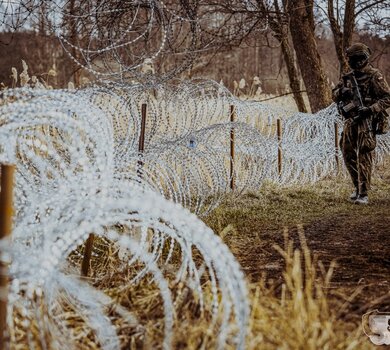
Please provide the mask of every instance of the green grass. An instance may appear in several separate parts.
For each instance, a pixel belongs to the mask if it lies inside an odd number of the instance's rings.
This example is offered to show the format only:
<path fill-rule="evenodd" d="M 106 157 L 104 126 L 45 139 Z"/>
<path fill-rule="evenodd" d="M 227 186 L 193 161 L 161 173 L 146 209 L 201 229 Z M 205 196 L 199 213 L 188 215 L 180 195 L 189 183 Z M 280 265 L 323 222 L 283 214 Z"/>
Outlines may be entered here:
<path fill-rule="evenodd" d="M 349 196 L 352 191 L 352 187 L 347 178 L 342 176 L 332 179 L 326 179 L 314 184 L 304 185 L 296 185 L 285 187 L 275 183 L 265 183 L 259 191 L 245 194 L 239 197 L 231 195 L 204 220 L 217 233 L 221 232 L 229 225 L 233 226 L 239 232 L 250 232 L 257 231 L 262 228 L 277 228 L 299 224 L 306 224 L 319 219 L 339 214 L 369 215 L 374 212 L 389 212 L 390 204 L 387 200 L 390 190 L 390 184 L 379 178 L 374 179 L 370 196 L 370 205 L 366 206 L 355 205 L 349 201 Z"/>

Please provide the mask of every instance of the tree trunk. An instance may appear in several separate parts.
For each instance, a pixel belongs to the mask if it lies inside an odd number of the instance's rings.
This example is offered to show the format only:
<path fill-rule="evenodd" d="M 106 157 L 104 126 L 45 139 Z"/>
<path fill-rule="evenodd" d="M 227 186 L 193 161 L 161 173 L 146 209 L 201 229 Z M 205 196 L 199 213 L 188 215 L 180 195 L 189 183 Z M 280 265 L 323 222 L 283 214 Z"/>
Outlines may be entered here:
<path fill-rule="evenodd" d="M 46 3 L 42 3 L 39 8 L 39 14 L 38 31 L 40 36 L 44 37 L 46 34 L 46 18 L 47 12 L 46 7 Z"/>
<path fill-rule="evenodd" d="M 296 66 L 295 58 L 287 38 L 282 38 L 281 45 L 283 55 L 287 68 L 290 85 L 291 91 L 292 89 L 294 99 L 299 111 L 302 112 L 307 113 L 307 109 L 305 104 L 301 90 L 300 78 L 299 77 L 298 70 Z"/>
<path fill-rule="evenodd" d="M 70 40 L 71 44 L 73 45 L 71 51 L 73 57 L 77 62 L 79 58 L 78 50 L 76 48 L 78 44 L 77 39 L 77 20 L 72 16 L 76 16 L 76 7 L 75 0 L 70 0 L 69 5 L 69 12 L 72 17 L 69 18 Z M 80 85 L 80 67 L 75 62 L 74 67 L 74 71 L 73 75 L 74 85 L 77 87 L 81 86 Z"/>
<path fill-rule="evenodd" d="M 352 40 L 352 35 L 354 30 L 355 24 L 355 0 L 346 0 L 345 12 L 344 17 L 344 22 L 343 43 L 343 51 L 345 52 L 348 47 L 351 46 Z"/>
<path fill-rule="evenodd" d="M 281 47 L 283 56 L 287 69 L 289 79 L 289 83 L 296 104 L 299 111 L 302 112 L 307 113 L 307 109 L 305 104 L 301 90 L 300 78 L 295 59 L 294 54 L 289 42 L 289 32 L 288 27 L 282 18 L 277 0 L 274 0 L 274 5 L 276 13 L 276 20 L 269 20 L 270 26 L 274 33 L 275 38 L 281 43 Z"/>
<path fill-rule="evenodd" d="M 330 24 L 334 39 L 335 50 L 339 63 L 340 75 L 348 71 L 349 67 L 346 60 L 344 51 L 343 46 L 343 34 L 341 31 L 339 23 L 335 17 L 333 0 L 328 0 L 328 16 Z"/>
<path fill-rule="evenodd" d="M 321 59 L 317 49 L 317 45 L 315 40 L 314 27 L 313 0 L 284 0 L 285 5 L 290 17 L 290 30 L 298 62 L 309 100 L 312 112 L 315 112 L 326 107 L 332 102 L 331 97 L 331 90 L 322 66 Z"/>
<path fill-rule="evenodd" d="M 349 66 L 346 59 L 345 54 L 346 49 L 351 45 L 353 32 L 355 23 L 355 0 L 346 0 L 346 3 L 344 17 L 343 32 L 341 32 L 340 24 L 335 17 L 334 10 L 334 5 L 333 0 L 328 0 L 328 16 L 330 23 L 334 39 L 334 43 L 337 56 L 339 61 L 340 69 L 341 74 L 345 73 L 350 70 Z"/>

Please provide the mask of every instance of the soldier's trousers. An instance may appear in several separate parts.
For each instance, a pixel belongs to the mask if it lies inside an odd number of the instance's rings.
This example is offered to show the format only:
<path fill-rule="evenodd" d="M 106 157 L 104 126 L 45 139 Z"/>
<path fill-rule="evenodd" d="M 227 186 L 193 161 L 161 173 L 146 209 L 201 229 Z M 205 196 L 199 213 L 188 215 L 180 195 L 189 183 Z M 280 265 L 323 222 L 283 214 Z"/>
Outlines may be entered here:
<path fill-rule="evenodd" d="M 374 155 L 374 151 L 365 152 L 361 151 L 361 148 L 359 144 L 359 130 L 358 125 L 352 124 L 352 120 L 345 120 L 343 132 L 340 142 L 340 148 L 341 148 L 345 164 L 350 175 L 353 183 L 359 195 L 365 196 L 370 188 L 371 177 Z"/>

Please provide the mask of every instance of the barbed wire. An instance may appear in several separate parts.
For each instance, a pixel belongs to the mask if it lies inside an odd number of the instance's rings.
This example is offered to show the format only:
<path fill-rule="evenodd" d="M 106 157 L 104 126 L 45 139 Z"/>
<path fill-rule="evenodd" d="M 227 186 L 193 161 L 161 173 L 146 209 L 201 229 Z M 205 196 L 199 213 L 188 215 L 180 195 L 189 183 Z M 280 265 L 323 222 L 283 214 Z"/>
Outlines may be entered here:
<path fill-rule="evenodd" d="M 314 114 L 297 113 L 255 102 L 241 101 L 233 97 L 223 86 L 211 81 L 175 81 L 165 84 L 155 84 L 152 88 L 141 84 L 110 83 L 73 91 L 61 90 L 13 89 L 2 91 L 0 113 L 0 159 L 17 165 L 15 227 L 12 244 L 3 241 L 0 248 L 11 256 L 9 314 L 25 321 L 18 323 L 8 322 L 12 342 L 25 342 L 29 349 L 44 339 L 57 348 L 73 348 L 76 340 L 68 334 L 71 325 L 65 316 L 72 310 L 84 320 L 80 326 L 84 332 L 92 332 L 95 340 L 105 349 L 117 349 L 120 342 L 111 309 L 115 309 L 115 319 L 140 326 L 123 307 L 103 291 L 109 280 L 112 287 L 126 292 L 143 281 L 159 290 L 165 316 L 163 348 L 170 348 L 175 330 L 175 303 L 170 292 L 172 281 L 181 281 L 187 284 L 203 310 L 213 310 L 210 326 L 218 335 L 218 345 L 222 350 L 226 343 L 234 341 L 238 348 L 243 348 L 249 314 L 244 277 L 235 259 L 221 240 L 194 215 L 206 216 L 230 192 L 234 179 L 234 194 L 258 190 L 266 179 L 283 184 L 314 182 L 335 172 L 335 124 L 341 123 L 334 105 Z M 93 286 L 76 278 L 82 259 L 79 248 L 91 233 L 98 238 L 92 254 Z M 379 159 L 390 151 L 390 136 L 381 136 L 378 143 Z M 118 286 L 110 276 L 121 271 L 130 271 Z M 213 298 L 205 298 L 205 279 L 209 284 Z M 278 148 L 282 148 L 282 170 L 278 168 Z M 276 126 L 278 118 L 282 123 L 282 132 L 278 136 Z M 180 257 L 174 264 L 169 263 L 178 252 Z M 138 147 L 144 131 L 142 150 Z M 194 259 L 194 248 L 201 259 Z"/>
<path fill-rule="evenodd" d="M 113 97 L 105 89 L 77 92 L 20 89 L 5 91 L 0 121 L 1 131 L 2 158 L 17 164 L 15 228 L 12 245 L 6 248 L 13 258 L 10 270 L 11 283 L 8 309 L 10 316 L 21 312 L 26 336 L 28 348 L 33 348 L 37 339 L 50 339 L 54 345 L 65 349 L 74 347 L 76 340 L 69 335 L 69 328 L 63 316 L 71 304 L 85 321 L 84 327 L 93 332 L 96 342 L 106 349 L 118 348 L 119 339 L 109 314 L 108 304 L 120 307 L 112 298 L 97 290 L 90 294 L 92 288 L 71 275 L 81 261 L 72 255 L 92 231 L 101 241 L 99 250 L 115 249 L 125 251 L 110 271 L 130 269 L 133 273 L 121 288 L 129 288 L 152 276 L 160 290 L 165 314 L 163 348 L 170 348 L 172 343 L 174 311 L 168 277 L 187 283 L 202 307 L 212 310 L 211 327 L 218 333 L 218 348 L 224 348 L 227 341 L 236 343 L 238 348 L 243 348 L 249 313 L 244 277 L 236 261 L 222 241 L 195 216 L 179 206 L 150 191 L 137 179 L 136 172 L 132 175 L 135 181 L 116 174 L 117 164 L 124 167 L 123 158 L 120 163 L 114 156 L 119 157 L 124 153 L 115 151 L 114 138 L 120 127 L 113 128 L 117 107 L 125 105 L 120 93 L 111 100 L 104 100 L 105 96 Z M 102 258 L 94 266 L 96 285 L 105 280 L 110 273 Z M 171 261 L 175 245 L 181 256 L 176 272 L 164 275 L 165 266 Z M 209 279 L 212 292 L 212 300 L 203 296 L 205 279 Z M 193 249 L 198 250 L 203 262 L 200 266 L 193 259 Z M 130 149 L 127 160 L 138 162 L 138 153 Z M 12 335 L 19 334 L 21 326 L 10 324 Z M 39 328 L 38 336 L 32 324 L 47 325 Z M 23 340 L 14 336 L 10 341 L 20 344 Z M 14 139 L 13 143 L 3 141 L 3 137 Z M 135 124 L 128 136 L 139 128 Z M 107 102 L 106 109 L 102 108 L 103 100 Z M 233 331 L 232 319 L 237 321 Z M 12 144 L 15 149 L 6 151 Z"/>
<path fill-rule="evenodd" d="M 295 113 L 260 103 L 237 100 L 224 86 L 205 80 L 182 81 L 173 78 L 190 66 L 197 55 L 205 49 L 219 45 L 227 38 L 234 40 L 242 29 L 234 16 L 227 22 L 221 15 L 218 4 L 205 6 L 202 2 L 148 0 L 44 1 L 2 1 L 0 9 L 0 23 L 7 28 L 18 29 L 28 21 L 33 24 L 43 20 L 75 63 L 99 78 L 99 84 L 80 90 L 11 89 L 2 91 L 0 110 L 0 161 L 16 164 L 15 193 L 15 226 L 11 241 L 0 241 L 1 261 L 10 263 L 9 273 L 10 281 L 7 324 L 9 348 L 16 344 L 28 349 L 43 348 L 73 349 L 79 347 L 80 337 L 88 338 L 103 349 L 118 349 L 132 334 L 120 335 L 121 328 L 138 331 L 147 321 L 138 319 L 133 312 L 136 302 L 123 306 L 117 296 L 131 294 L 133 299 L 141 298 L 134 290 L 140 285 L 153 290 L 153 297 L 160 300 L 162 317 L 160 348 L 169 349 L 173 344 L 175 331 L 187 314 L 176 315 L 180 303 L 174 291 L 179 282 L 190 291 L 188 298 L 199 306 L 201 314 L 208 313 L 209 331 L 216 335 L 218 349 L 224 349 L 229 343 L 243 350 L 249 318 L 249 306 L 244 276 L 237 261 L 223 242 L 197 216 L 206 216 L 234 189 L 235 194 L 258 190 L 266 179 L 283 184 L 314 182 L 335 172 L 335 126 L 341 123 L 334 105 L 314 114 Z M 85 241 L 93 234 L 95 241 L 92 251 L 93 276 L 88 279 L 79 279 Z M 390 151 L 390 137 L 382 136 L 378 142 L 379 158 Z M 281 121 L 283 130 L 277 130 L 277 119 Z M 76 323 L 79 334 L 71 332 Z M 266 20 L 262 29 L 268 29 Z"/>
<path fill-rule="evenodd" d="M 134 80 L 152 84 L 167 81 L 187 70 L 201 53 L 218 48 L 239 38 L 248 28 L 248 21 L 253 21 L 250 15 L 232 15 L 227 22 L 224 18 L 224 9 L 217 3 L 198 1 L 191 2 L 176 0 L 172 1 L 152 0 L 127 1 L 111 0 L 81 0 L 23 0 L 21 1 L 5 1 L 0 8 L 0 25 L 17 30 L 27 26 L 27 28 L 43 28 L 58 38 L 63 48 L 75 65 L 87 71 L 100 80 L 106 79 L 127 82 Z M 257 30 L 267 30 L 268 26 L 266 18 L 262 29 L 260 20 L 256 18 Z"/>

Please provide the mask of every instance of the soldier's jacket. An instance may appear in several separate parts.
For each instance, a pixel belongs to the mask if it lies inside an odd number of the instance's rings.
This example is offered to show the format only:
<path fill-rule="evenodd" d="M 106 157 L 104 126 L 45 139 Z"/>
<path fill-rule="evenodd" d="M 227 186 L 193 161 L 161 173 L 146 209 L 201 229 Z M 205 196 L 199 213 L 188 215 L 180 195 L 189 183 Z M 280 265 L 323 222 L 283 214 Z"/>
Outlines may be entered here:
<path fill-rule="evenodd" d="M 380 71 L 374 68 L 369 64 L 360 71 L 355 71 L 354 74 L 356 78 L 363 101 L 365 106 L 370 107 L 374 114 L 383 113 L 388 114 L 386 110 L 390 108 L 390 88 Z M 337 103 L 342 101 L 341 90 L 344 87 L 352 88 L 352 84 L 350 81 L 345 83 L 345 79 L 342 78 L 335 88 L 332 91 L 333 100 Z"/>

